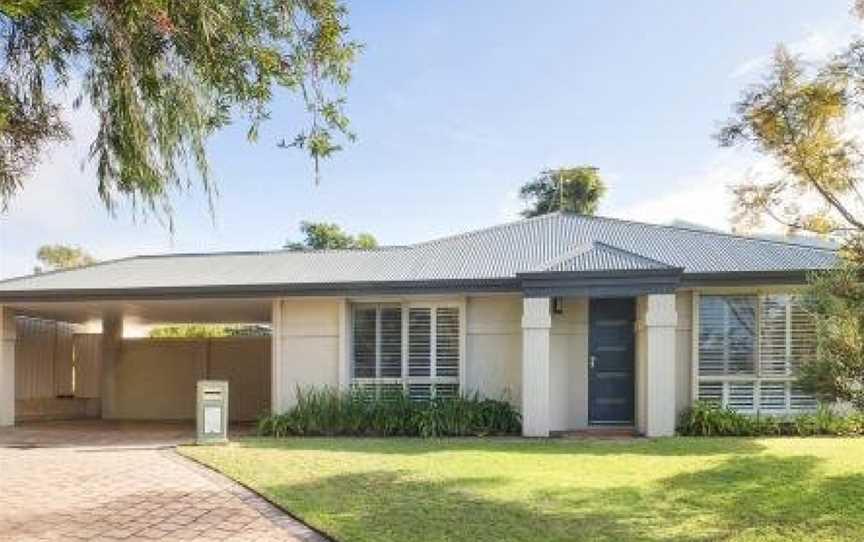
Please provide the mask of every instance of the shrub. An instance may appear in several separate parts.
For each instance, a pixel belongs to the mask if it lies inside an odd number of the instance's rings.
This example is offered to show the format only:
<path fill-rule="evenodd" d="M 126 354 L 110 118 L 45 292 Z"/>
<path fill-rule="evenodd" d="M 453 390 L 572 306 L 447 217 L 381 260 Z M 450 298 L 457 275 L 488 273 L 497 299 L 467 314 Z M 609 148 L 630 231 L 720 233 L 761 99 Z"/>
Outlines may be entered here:
<path fill-rule="evenodd" d="M 682 414 L 678 426 L 678 434 L 688 436 L 803 436 L 826 435 L 864 435 L 864 413 L 858 412 L 843 416 L 824 406 L 813 412 L 790 417 L 782 417 L 742 414 L 716 404 L 697 401 L 694 405 Z"/>
<path fill-rule="evenodd" d="M 508 401 L 483 398 L 478 394 L 449 398 L 436 398 L 429 401 L 413 401 L 402 392 L 386 393 L 377 396 L 372 392 L 361 389 L 342 391 L 331 388 L 297 389 L 297 404 L 285 413 L 263 417 L 259 420 L 258 431 L 260 435 L 280 437 L 291 436 L 419 436 L 426 437 L 518 434 L 521 430 L 521 418 L 519 413 Z"/>

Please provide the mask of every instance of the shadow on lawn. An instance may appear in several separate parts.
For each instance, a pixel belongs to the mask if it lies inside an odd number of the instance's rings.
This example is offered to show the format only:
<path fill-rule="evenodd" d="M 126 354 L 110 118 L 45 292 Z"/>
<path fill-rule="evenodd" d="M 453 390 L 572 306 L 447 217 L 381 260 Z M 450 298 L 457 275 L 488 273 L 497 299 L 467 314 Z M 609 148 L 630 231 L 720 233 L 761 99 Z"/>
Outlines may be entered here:
<path fill-rule="evenodd" d="M 280 439 L 268 438 L 247 438 L 234 441 L 240 445 L 255 448 L 300 450 L 325 452 L 412 455 L 473 451 L 488 453 L 590 455 L 595 456 L 618 455 L 678 456 L 748 455 L 762 452 L 766 448 L 758 440 L 750 438 L 681 438 L 653 440 L 644 438 L 622 439 L 563 439 L 533 440 L 514 437 L 429 439 L 412 438 L 289 437 Z"/>
<path fill-rule="evenodd" d="M 811 456 L 773 457 L 733 457 L 710 469 L 670 477 L 648 487 L 626 486 L 596 489 L 581 487 L 534 491 L 527 495 L 510 494 L 506 477 L 470 477 L 437 482 L 424 481 L 407 471 L 380 471 L 335 475 L 310 483 L 264 487 L 264 492 L 317 527 L 330 532 L 343 542 L 358 541 L 450 540 L 495 541 L 645 540 L 659 542 L 729 539 L 747 532 L 755 539 L 820 540 L 861 540 L 864 536 L 864 474 L 822 478 L 815 472 L 819 459 Z"/>

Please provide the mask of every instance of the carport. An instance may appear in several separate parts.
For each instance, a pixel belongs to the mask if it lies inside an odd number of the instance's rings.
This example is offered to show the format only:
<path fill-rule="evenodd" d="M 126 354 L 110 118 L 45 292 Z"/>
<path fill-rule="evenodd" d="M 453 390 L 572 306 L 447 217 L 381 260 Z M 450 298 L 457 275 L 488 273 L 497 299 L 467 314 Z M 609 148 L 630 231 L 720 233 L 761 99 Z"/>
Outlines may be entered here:
<path fill-rule="evenodd" d="M 0 426 L 36 420 L 70 420 L 87 419 L 157 421 L 186 421 L 194 418 L 196 381 L 203 379 L 227 380 L 230 384 L 230 421 L 251 421 L 271 408 L 271 338 L 265 335 L 204 338 L 148 338 L 133 330 L 161 324 L 261 324 L 269 326 L 272 310 L 271 298 L 244 298 L 176 297 L 163 294 L 159 296 L 100 299 L 96 296 L 53 296 L 50 301 L 35 299 L 4 300 L 0 312 Z"/>

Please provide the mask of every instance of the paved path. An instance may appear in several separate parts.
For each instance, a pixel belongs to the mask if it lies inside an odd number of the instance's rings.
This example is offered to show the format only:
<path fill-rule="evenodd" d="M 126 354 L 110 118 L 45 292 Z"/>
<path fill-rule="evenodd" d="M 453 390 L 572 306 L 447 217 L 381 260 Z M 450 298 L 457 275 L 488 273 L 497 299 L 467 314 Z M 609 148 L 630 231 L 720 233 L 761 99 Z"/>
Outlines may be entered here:
<path fill-rule="evenodd" d="M 57 438 L 57 430 L 45 430 L 36 426 L 35 434 L 32 428 L 0 429 L 0 541 L 57 540 L 209 540 L 324 541 L 321 537 L 251 492 L 226 478 L 177 454 L 172 445 L 186 433 L 148 429 L 140 432 L 91 430 L 68 433 L 64 442 Z M 98 445 L 87 445 L 80 441 L 96 441 Z"/>

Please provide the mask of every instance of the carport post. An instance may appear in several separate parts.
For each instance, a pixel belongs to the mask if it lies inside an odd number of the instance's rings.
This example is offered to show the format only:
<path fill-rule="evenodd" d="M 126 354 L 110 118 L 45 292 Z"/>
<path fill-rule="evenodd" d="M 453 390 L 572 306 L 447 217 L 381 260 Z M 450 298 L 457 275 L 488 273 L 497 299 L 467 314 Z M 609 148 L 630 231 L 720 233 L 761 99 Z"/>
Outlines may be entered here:
<path fill-rule="evenodd" d="M 101 397 L 102 419 L 110 419 L 114 417 L 115 393 L 115 370 L 121 354 L 123 331 L 123 322 L 122 315 L 116 314 L 105 314 L 102 321 L 102 364 L 101 387 Z"/>
<path fill-rule="evenodd" d="M 15 352 L 16 330 L 15 314 L 10 308 L 0 305 L 0 426 L 13 426 L 15 421 Z"/>

